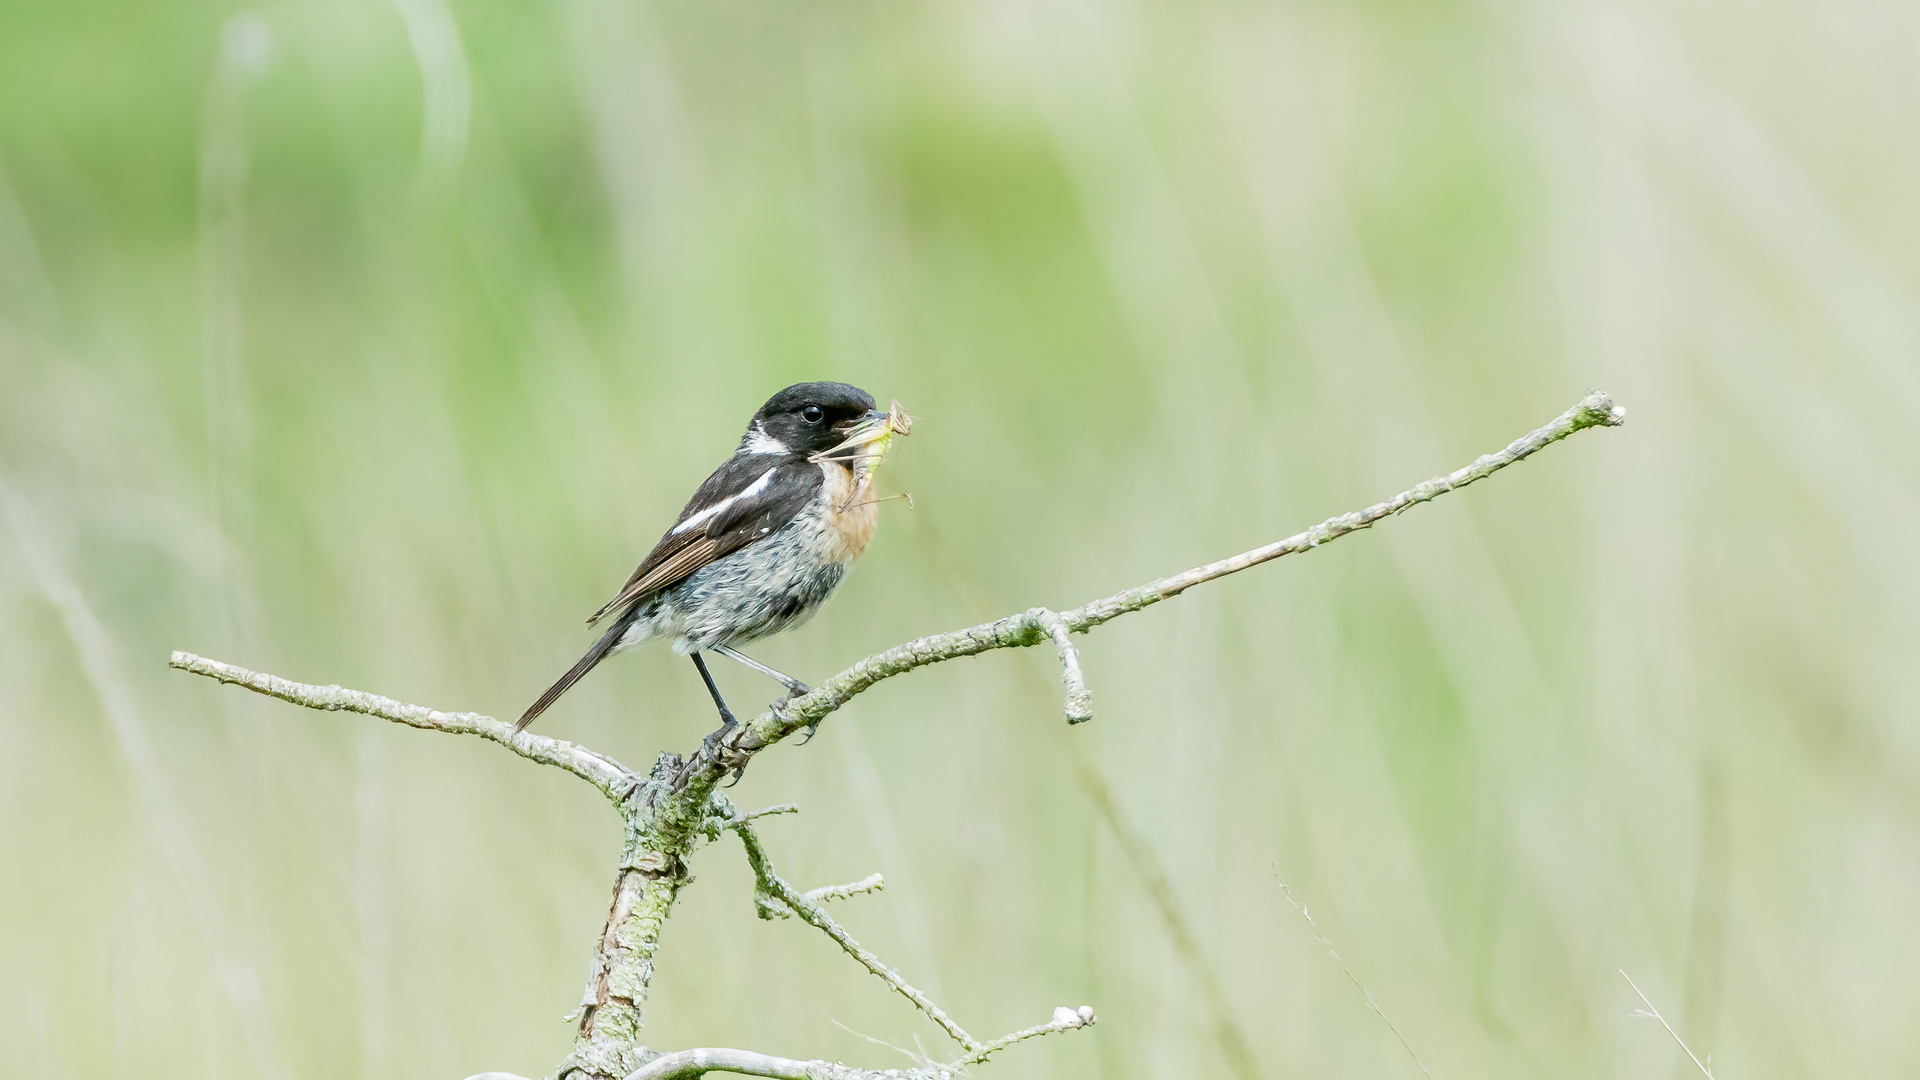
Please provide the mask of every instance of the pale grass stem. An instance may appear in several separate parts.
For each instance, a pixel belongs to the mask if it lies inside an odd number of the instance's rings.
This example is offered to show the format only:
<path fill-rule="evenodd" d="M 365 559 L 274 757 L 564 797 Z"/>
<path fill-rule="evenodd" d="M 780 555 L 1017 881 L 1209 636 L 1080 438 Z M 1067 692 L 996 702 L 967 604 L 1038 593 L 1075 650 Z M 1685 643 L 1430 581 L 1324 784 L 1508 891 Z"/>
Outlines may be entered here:
<path fill-rule="evenodd" d="M 1371 991 L 1362 983 L 1340 955 L 1331 941 L 1321 930 L 1312 918 L 1306 905 L 1294 897 L 1285 881 L 1279 881 L 1276 867 L 1275 872 L 1276 880 L 1286 898 L 1308 923 L 1319 943 L 1324 946 L 1349 979 L 1362 993 L 1368 1006 L 1390 1030 L 1425 1076 L 1433 1076 L 1405 1038 L 1380 1007 Z"/>
<path fill-rule="evenodd" d="M 1668 1021 L 1664 1018 L 1646 995 L 1623 969 L 1617 969 L 1630 986 L 1646 1005 L 1646 1009 L 1634 1009 L 1631 1015 L 1639 1017 L 1648 1017 L 1658 1020 L 1680 1047 L 1709 1080 L 1715 1080 L 1711 1068 L 1711 1054 L 1704 1063 L 1694 1053 Z"/>
<path fill-rule="evenodd" d="M 924 1046 L 917 1050 L 911 1050 L 898 1044 L 856 1030 L 836 1019 L 830 1021 L 842 1030 L 869 1043 L 889 1049 L 901 1054 L 911 1060 L 919 1067 L 937 1067 L 940 1063 L 924 1052 Z"/>

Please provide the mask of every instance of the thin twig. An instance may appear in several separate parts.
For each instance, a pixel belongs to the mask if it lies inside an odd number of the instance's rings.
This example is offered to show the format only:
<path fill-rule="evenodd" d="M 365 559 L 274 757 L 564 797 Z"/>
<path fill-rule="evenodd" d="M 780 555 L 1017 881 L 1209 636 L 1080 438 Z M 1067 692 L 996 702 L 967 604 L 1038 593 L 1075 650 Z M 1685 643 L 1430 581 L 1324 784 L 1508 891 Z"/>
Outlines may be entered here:
<path fill-rule="evenodd" d="M 949 1064 L 946 1069 L 954 1070 L 985 1061 L 988 1056 L 1016 1043 L 1028 1039 L 1089 1026 L 1097 1022 L 1097 1017 L 1092 1007 L 1083 1005 L 1077 1010 L 1065 1006 L 1057 1007 L 1050 1022 L 1015 1032 L 980 1047 L 968 1055 Z"/>
<path fill-rule="evenodd" d="M 818 903 L 846 899 L 856 895 L 883 891 L 885 887 L 883 876 L 877 872 L 859 881 L 841 885 L 822 887 L 807 891 L 804 896 L 809 902 Z"/>
<path fill-rule="evenodd" d="M 803 920 L 823 931 L 866 968 L 910 1001 L 968 1052 L 978 1051 L 984 1044 L 969 1034 L 920 991 L 908 983 L 877 956 L 863 947 L 818 905 L 776 873 L 757 835 L 746 821 L 737 821 L 730 826 L 740 836 L 760 891 L 784 904 Z"/>
<path fill-rule="evenodd" d="M 1709 1064 L 1703 1064 L 1700 1058 L 1694 1054 L 1685 1042 L 1623 969 L 1617 969 L 1622 976 L 1646 1005 L 1646 1010 L 1635 1010 L 1634 1015 L 1651 1017 L 1659 1021 L 1680 1047 L 1709 1080 L 1715 1080 Z"/>
<path fill-rule="evenodd" d="M 1320 929 L 1311 916 L 1305 904 L 1295 898 L 1285 881 L 1278 881 L 1278 872 L 1275 868 L 1275 877 L 1286 898 L 1295 908 L 1314 932 L 1317 941 L 1324 946 L 1349 979 L 1362 993 L 1368 1005 L 1389 1029 L 1425 1075 L 1431 1078 L 1430 1072 L 1398 1029 L 1379 1006 L 1372 993 L 1358 978 L 1340 955 L 1332 942 Z"/>
<path fill-rule="evenodd" d="M 1623 425 L 1626 409 L 1614 405 L 1603 391 L 1595 391 L 1549 424 L 1515 440 L 1500 452 L 1483 456 L 1444 477 L 1435 477 L 1382 503 L 1328 520 L 1292 537 L 1153 583 L 1163 600 L 1192 587 L 1280 557 L 1309 550 L 1472 483 L 1520 461 L 1543 448 L 1586 428 Z M 1071 613 L 1096 624 L 1128 611 L 1125 593 Z"/>
<path fill-rule="evenodd" d="M 567 741 L 524 731 L 515 734 L 512 726 L 495 718 L 472 712 L 448 713 L 336 685 L 320 686 L 300 683 L 177 650 L 171 654 L 170 666 L 249 689 L 258 693 L 317 710 L 356 712 L 419 728 L 458 734 L 474 734 L 501 744 L 526 758 L 566 770 L 584 779 L 615 801 L 637 781 L 622 765 L 605 755 Z"/>

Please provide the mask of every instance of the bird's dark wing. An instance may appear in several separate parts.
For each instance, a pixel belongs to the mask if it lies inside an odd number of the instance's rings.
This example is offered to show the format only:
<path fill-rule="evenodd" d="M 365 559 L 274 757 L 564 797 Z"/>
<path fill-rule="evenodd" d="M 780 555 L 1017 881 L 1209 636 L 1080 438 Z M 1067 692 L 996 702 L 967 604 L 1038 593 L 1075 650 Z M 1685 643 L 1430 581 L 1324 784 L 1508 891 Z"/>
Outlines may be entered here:
<path fill-rule="evenodd" d="M 630 577 L 617 596 L 588 621 L 591 626 L 613 613 L 613 623 L 591 649 L 523 714 L 515 726 L 516 733 L 527 726 L 616 647 L 637 616 L 639 605 L 647 596 L 686 579 L 701 568 L 779 530 L 815 498 L 824 481 L 819 466 L 797 456 L 753 455 L 731 459 L 704 482 L 673 526 Z"/>
<path fill-rule="evenodd" d="M 790 521 L 815 498 L 824 482 L 819 466 L 797 456 L 753 455 L 732 459 L 708 478 L 683 510 L 677 522 L 636 569 L 616 596 L 587 621 L 590 627 L 614 612 L 625 614 L 647 596 L 686 579 L 705 566 L 772 534 Z"/>

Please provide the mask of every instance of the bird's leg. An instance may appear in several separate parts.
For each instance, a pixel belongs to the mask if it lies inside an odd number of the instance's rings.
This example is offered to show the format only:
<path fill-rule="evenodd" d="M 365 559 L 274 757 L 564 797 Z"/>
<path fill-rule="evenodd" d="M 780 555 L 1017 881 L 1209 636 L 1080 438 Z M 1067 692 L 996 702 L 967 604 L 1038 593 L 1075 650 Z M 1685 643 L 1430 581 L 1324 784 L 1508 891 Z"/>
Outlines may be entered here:
<path fill-rule="evenodd" d="M 695 650 L 690 655 L 715 703 L 723 723 L 723 730 L 733 728 L 737 723 L 726 704 L 700 653 Z"/>
<path fill-rule="evenodd" d="M 789 698 L 801 696 L 810 692 L 810 688 L 804 683 L 745 655 L 725 645 L 715 645 L 713 651 L 743 664 L 782 683 L 789 690 Z"/>
<path fill-rule="evenodd" d="M 694 651 L 690 655 L 715 703 L 723 723 L 722 727 L 709 735 L 703 744 L 710 748 L 716 746 L 721 738 L 736 725 L 736 721 L 724 701 L 699 652 Z M 738 782 L 744 770 L 744 764 L 734 771 L 734 783 Z"/>
<path fill-rule="evenodd" d="M 712 650 L 737 661 L 782 683 L 788 690 L 788 695 L 772 705 L 776 710 L 795 699 L 810 692 L 810 688 L 804 683 L 724 645 L 717 645 Z M 807 737 L 796 745 L 805 745 L 817 734 L 819 723 L 808 725 Z"/>

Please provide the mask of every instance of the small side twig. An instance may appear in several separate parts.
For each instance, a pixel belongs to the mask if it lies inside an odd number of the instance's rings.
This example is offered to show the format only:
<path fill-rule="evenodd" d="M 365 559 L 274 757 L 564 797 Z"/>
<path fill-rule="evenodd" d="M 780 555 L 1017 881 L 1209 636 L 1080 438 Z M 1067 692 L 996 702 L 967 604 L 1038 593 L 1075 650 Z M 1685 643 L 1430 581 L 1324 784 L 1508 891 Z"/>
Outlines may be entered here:
<path fill-rule="evenodd" d="M 820 887 L 809 891 L 803 894 L 806 900 L 816 904 L 837 900 L 846 899 L 859 894 L 880 892 L 884 890 L 885 884 L 883 876 L 877 872 L 859 881 L 841 885 Z"/>
<path fill-rule="evenodd" d="M 1379 1006 L 1372 993 L 1358 978 L 1340 955 L 1332 942 L 1320 929 L 1311 916 L 1305 904 L 1295 898 L 1285 881 L 1279 881 L 1279 886 L 1285 896 L 1312 929 L 1318 942 L 1323 945 L 1349 979 L 1362 993 L 1368 1005 L 1390 1030 L 1424 1075 L 1432 1078 L 1430 1072 L 1398 1029 Z M 1274 874 L 1278 880 L 1277 868 Z"/>
<path fill-rule="evenodd" d="M 1674 1040 L 1709 1080 L 1715 1080 L 1710 1066 L 1711 1055 L 1708 1056 L 1707 1063 L 1703 1063 L 1648 998 L 1625 972 L 1624 969 L 1617 969 L 1646 1006 L 1645 1010 L 1635 1009 L 1632 1015 L 1653 1018 L 1660 1022 Z"/>
<path fill-rule="evenodd" d="M 781 903 L 806 922 L 823 931 L 861 964 L 907 999 L 967 1051 L 976 1053 L 985 1045 L 969 1034 L 923 993 L 908 983 L 877 956 L 862 946 L 815 902 L 776 873 L 757 835 L 745 820 L 737 820 L 729 825 L 740 837 L 756 879 L 757 891 Z"/>
<path fill-rule="evenodd" d="M 1076 1010 L 1065 1006 L 1057 1007 L 1049 1022 L 1018 1031 L 983 1045 L 968 1055 L 945 1066 L 946 1070 L 955 1070 L 985 1061 L 988 1056 L 1023 1040 L 1093 1025 L 1098 1019 L 1091 1006 L 1083 1005 Z"/>
<path fill-rule="evenodd" d="M 1027 613 L 1051 638 L 1055 645 L 1062 668 L 1062 680 L 1066 690 L 1064 713 L 1069 725 L 1092 720 L 1091 695 L 1086 685 L 1077 649 L 1070 640 L 1071 628 L 1065 619 L 1057 613 L 1044 608 L 1034 608 Z"/>

